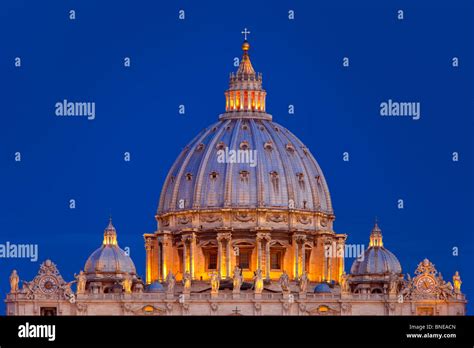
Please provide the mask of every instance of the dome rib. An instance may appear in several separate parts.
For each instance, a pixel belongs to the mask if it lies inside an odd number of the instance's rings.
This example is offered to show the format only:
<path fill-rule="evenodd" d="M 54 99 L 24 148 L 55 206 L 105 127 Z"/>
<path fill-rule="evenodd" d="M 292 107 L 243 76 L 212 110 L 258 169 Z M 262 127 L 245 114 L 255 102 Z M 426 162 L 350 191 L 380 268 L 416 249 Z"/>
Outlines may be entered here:
<path fill-rule="evenodd" d="M 295 209 L 297 203 L 295 189 L 297 184 L 296 179 L 293 175 L 289 175 L 289 170 L 290 172 L 292 167 L 288 160 L 286 150 L 284 144 L 282 144 L 280 137 L 275 133 L 279 133 L 273 127 L 278 127 L 280 132 L 281 131 L 280 127 L 273 123 L 265 122 L 265 126 L 271 137 L 275 143 L 274 149 L 278 152 L 278 157 L 280 160 L 281 166 L 285 174 L 288 196 L 287 209 L 289 204 L 289 200 L 293 200 L 295 203 Z M 278 141 L 278 146 L 276 145 Z M 291 185 L 289 184 L 291 180 Z"/>
<path fill-rule="evenodd" d="M 292 199 L 294 200 L 294 196 L 293 187 L 289 184 L 288 179 L 289 176 L 286 164 L 282 157 L 281 146 L 277 146 L 275 139 L 273 126 L 272 122 L 268 122 L 262 121 L 264 127 L 267 132 L 270 139 L 274 145 L 272 152 L 273 154 L 273 150 L 275 154 L 273 157 L 277 159 L 278 163 L 278 172 L 283 174 L 285 174 L 281 177 L 285 179 L 286 191 L 286 202 L 280 202 L 285 206 L 285 210 L 289 208 L 289 200 Z"/>
<path fill-rule="evenodd" d="M 233 171 L 234 163 L 226 163 L 225 166 L 224 189 L 224 201 L 223 203 L 224 207 L 229 207 L 233 205 L 232 198 L 232 191 L 233 187 L 232 186 Z M 237 119 L 234 126 L 229 148 L 231 149 L 235 149 L 238 138 L 241 131 L 242 119 Z"/>
<path fill-rule="evenodd" d="M 313 183 L 312 179 L 314 175 L 308 168 L 305 161 L 303 161 L 300 155 L 299 151 L 300 147 L 301 147 L 299 143 L 294 141 L 291 136 L 289 131 L 282 127 L 278 125 L 279 128 L 285 130 L 285 132 L 278 132 L 281 133 L 280 137 L 285 137 L 288 143 L 293 145 L 295 153 L 293 155 L 295 156 L 296 160 L 299 164 L 300 169 L 304 172 L 305 178 L 305 191 L 308 184 L 310 186 L 311 194 L 311 203 L 312 209 L 316 210 L 320 207 L 318 203 L 319 200 L 316 198 L 315 187 Z M 301 198 L 305 198 L 303 193 Z M 291 156 L 291 155 L 287 153 L 287 156 Z M 304 199 L 300 199 L 301 203 Z"/>
<path fill-rule="evenodd" d="M 211 140 L 204 151 L 198 170 L 196 177 L 196 181 L 194 189 L 193 208 L 198 209 L 201 205 L 201 198 L 203 187 L 203 178 L 210 174 L 207 172 L 209 164 L 209 158 L 211 158 L 212 154 L 215 153 L 215 159 L 217 154 L 215 147 L 224 132 L 226 128 L 232 121 L 228 120 L 223 122 L 222 122 L 216 130 L 216 134 Z"/>
<path fill-rule="evenodd" d="M 172 176 L 176 174 L 181 168 L 179 167 L 186 156 L 186 155 L 191 149 L 187 145 L 180 153 L 178 157 L 175 161 L 168 173 L 166 177 L 165 182 L 162 189 L 161 194 L 159 201 L 158 213 L 162 213 L 167 202 L 166 201 L 167 198 L 170 198 L 168 194 L 167 195 L 167 190 L 173 190 L 175 185 L 171 185 L 170 181 Z M 194 144 L 202 135 L 202 134 L 207 133 L 208 129 L 203 129 L 198 135 L 193 138 L 190 144 Z"/>
<path fill-rule="evenodd" d="M 315 167 L 317 173 L 321 179 L 321 187 L 322 191 L 319 190 L 319 185 L 316 183 L 318 190 L 319 196 L 325 196 L 326 210 L 329 213 L 333 213 L 332 202 L 326 179 L 321 168 L 313 155 L 300 139 L 289 130 L 287 129 L 288 132 L 295 140 L 300 146 L 301 149 L 308 149 L 306 156 L 310 159 L 310 161 Z"/>
<path fill-rule="evenodd" d="M 257 182 L 256 186 L 257 190 L 256 195 L 257 193 L 257 206 L 260 207 L 265 205 L 265 201 L 264 198 L 266 193 L 265 190 L 265 186 L 263 182 L 264 179 L 262 171 L 263 171 L 263 164 L 265 162 L 262 157 L 262 152 L 259 147 L 262 146 L 263 148 L 263 144 L 259 144 L 261 139 L 257 140 L 259 137 L 258 126 L 254 120 L 250 120 L 250 129 L 252 129 L 252 139 L 253 145 L 250 150 L 256 150 L 257 156 L 257 163 L 256 170 Z"/>
<path fill-rule="evenodd" d="M 292 143 L 295 143 L 300 146 L 295 146 L 295 151 L 301 164 L 304 168 L 306 173 L 308 173 L 307 177 L 308 179 L 308 184 L 310 185 L 312 196 L 313 205 L 313 209 L 319 209 L 322 207 L 320 197 L 319 199 L 318 191 L 317 187 L 318 187 L 315 175 L 323 175 L 316 170 L 314 171 L 309 168 L 310 161 L 305 161 L 306 155 L 302 149 L 302 145 L 295 136 L 291 134 L 288 130 L 285 135 Z"/>
<path fill-rule="evenodd" d="M 183 162 L 176 178 L 174 185 L 173 192 L 170 205 L 171 210 L 175 211 L 179 193 L 182 181 L 184 175 L 188 165 L 195 151 L 194 145 L 197 143 L 201 143 L 212 131 L 215 126 L 211 126 L 197 141 L 189 145 L 190 149 Z M 193 202 L 189 202 L 189 204 L 191 207 Z"/>

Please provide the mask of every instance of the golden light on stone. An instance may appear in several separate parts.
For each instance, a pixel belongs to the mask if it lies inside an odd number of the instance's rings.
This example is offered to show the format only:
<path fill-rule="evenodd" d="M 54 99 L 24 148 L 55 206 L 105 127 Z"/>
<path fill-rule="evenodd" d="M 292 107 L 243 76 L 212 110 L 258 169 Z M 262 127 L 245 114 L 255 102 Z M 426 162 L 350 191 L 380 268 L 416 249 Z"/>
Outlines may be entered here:
<path fill-rule="evenodd" d="M 154 307 L 150 305 L 143 307 L 143 311 L 146 312 L 152 312 L 154 311 Z"/>
<path fill-rule="evenodd" d="M 118 247 L 116 230 L 110 221 L 104 232 L 102 245 L 89 256 L 83 271 L 75 276 L 78 284 L 77 301 L 70 303 L 70 289 L 50 260 L 43 262 L 37 277 L 18 291 L 18 275 L 15 270 L 10 277 L 10 290 L 6 302 L 8 315 L 37 314 L 41 305 L 52 306 L 52 299 L 43 295 L 52 289 L 50 281 L 54 281 L 62 287 L 54 296 L 54 302 L 61 306 L 62 315 L 228 315 L 240 305 L 245 314 L 266 315 L 405 315 L 422 314 L 464 315 L 466 300 L 461 291 L 462 279 L 457 271 L 453 276 L 453 284 L 446 282 L 427 258 L 420 263 L 413 279 L 404 278 L 398 258 L 383 246 L 382 233 L 376 221 L 370 235 L 369 247 L 353 263 L 349 275 L 344 272 L 345 242 L 348 235 L 336 233 L 333 227 L 335 217 L 327 184 L 318 163 L 301 141 L 288 130 L 273 122 L 272 116 L 266 112 L 266 93 L 262 85 L 262 75 L 253 69 L 248 52 L 250 47 L 245 36 L 250 33 L 245 28 L 242 59 L 236 72 L 230 74 L 229 87 L 225 92 L 225 112 L 219 116 L 219 122 L 201 132 L 180 154 L 170 170 L 163 186 L 156 215 L 157 229 L 143 235 L 146 253 L 146 282 L 140 278 L 129 255 Z M 217 152 L 229 148 L 240 150 L 247 149 L 258 151 L 258 166 L 253 167 L 248 163 L 216 163 Z M 435 295 L 429 300 L 417 301 L 417 291 Z M 428 281 L 431 285 L 429 292 L 422 287 Z"/>

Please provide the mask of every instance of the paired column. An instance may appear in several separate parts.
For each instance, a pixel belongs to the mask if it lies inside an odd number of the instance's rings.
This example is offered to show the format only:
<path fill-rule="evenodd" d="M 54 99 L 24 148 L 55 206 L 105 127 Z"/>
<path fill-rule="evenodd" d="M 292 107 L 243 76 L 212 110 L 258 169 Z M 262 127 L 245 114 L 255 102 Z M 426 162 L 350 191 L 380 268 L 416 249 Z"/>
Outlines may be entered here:
<path fill-rule="evenodd" d="M 187 270 L 188 272 L 187 252 L 187 242 L 185 237 L 184 236 L 182 240 L 183 242 L 183 272 L 184 274 Z"/>
<path fill-rule="evenodd" d="M 218 248 L 217 261 L 217 270 L 219 279 L 223 278 L 222 277 L 221 267 L 222 259 L 222 239 L 221 239 L 218 234 L 217 239 Z"/>
<path fill-rule="evenodd" d="M 337 241 L 337 281 L 340 283 L 342 279 L 341 278 L 344 271 L 344 261 L 345 253 L 344 248 L 345 242 L 345 238 L 339 238 Z"/>
<path fill-rule="evenodd" d="M 269 280 L 270 278 L 271 263 L 270 254 L 270 238 L 269 236 L 267 240 L 266 238 L 265 249 L 265 271 L 266 279 Z"/>
<path fill-rule="evenodd" d="M 169 234 L 164 232 L 156 237 L 156 252 L 154 253 L 156 256 L 156 260 L 153 260 L 153 264 L 156 265 L 156 280 L 165 281 L 166 277 L 168 274 L 167 263 L 168 263 L 167 259 L 168 255 L 167 249 L 169 245 Z"/>
<path fill-rule="evenodd" d="M 296 234 L 293 236 L 294 244 L 295 266 L 295 270 L 294 279 L 298 280 L 301 274 L 302 275 L 306 271 L 305 268 L 306 259 L 305 250 L 306 235 L 302 234 Z M 301 263 L 301 269 L 300 266 L 300 261 Z"/>
<path fill-rule="evenodd" d="M 218 275 L 220 279 L 225 278 L 230 278 L 231 276 L 231 233 L 227 232 L 222 232 L 218 233 L 217 232 L 218 253 L 217 257 L 217 261 Z M 225 253 L 223 252 L 225 247 Z"/>
<path fill-rule="evenodd" d="M 153 243 L 154 245 L 153 237 L 150 235 L 145 235 L 145 239 L 146 259 L 146 284 L 148 284 L 152 283 L 152 272 L 153 262 L 152 258 L 153 252 Z"/>
<path fill-rule="evenodd" d="M 183 273 L 187 271 L 191 274 L 192 279 L 194 279 L 194 256 L 195 252 L 194 248 L 195 240 L 195 235 L 196 234 L 192 233 L 191 234 L 187 234 L 182 236 L 183 248 Z"/>
<path fill-rule="evenodd" d="M 163 280 L 162 275 L 162 247 L 161 240 L 160 236 L 158 239 L 157 237 L 157 249 L 156 253 L 157 257 L 157 276 L 158 280 Z"/>
<path fill-rule="evenodd" d="M 329 281 L 331 276 L 330 272 L 331 266 L 331 262 L 333 251 L 333 247 L 332 240 L 330 239 L 325 239 L 323 243 L 324 247 L 323 272 L 323 281 Z"/>
<path fill-rule="evenodd" d="M 257 269 L 261 269 L 267 279 L 270 279 L 270 246 L 271 234 L 267 232 L 258 232 L 256 237 L 257 249 Z M 263 254 L 263 243 L 265 243 L 265 254 Z M 263 270 L 263 256 L 265 263 L 265 267 Z"/>
<path fill-rule="evenodd" d="M 231 269 L 230 271 L 231 265 L 231 240 L 230 236 L 227 240 L 226 251 L 226 278 L 230 278 L 231 276 Z"/>
<path fill-rule="evenodd" d="M 295 250 L 295 277 L 293 278 L 298 279 L 299 277 L 299 246 L 297 242 L 296 241 Z"/>
<path fill-rule="evenodd" d="M 303 275 L 306 271 L 306 259 L 305 244 L 306 243 L 302 242 L 301 247 L 301 264 L 302 262 L 301 269 L 301 275 Z"/>

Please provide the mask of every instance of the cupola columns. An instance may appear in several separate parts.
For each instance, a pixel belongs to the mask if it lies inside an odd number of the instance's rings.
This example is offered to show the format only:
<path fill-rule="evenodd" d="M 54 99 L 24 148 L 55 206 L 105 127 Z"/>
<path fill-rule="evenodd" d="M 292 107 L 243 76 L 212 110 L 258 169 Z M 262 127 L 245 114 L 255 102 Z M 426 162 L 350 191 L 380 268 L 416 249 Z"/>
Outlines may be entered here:
<path fill-rule="evenodd" d="M 383 243 L 381 230 L 378 225 L 377 218 L 371 233 L 370 238 L 369 246 L 383 247 Z"/>
<path fill-rule="evenodd" d="M 231 73 L 229 80 L 229 89 L 225 92 L 226 100 L 226 112 L 260 112 L 264 113 L 266 109 L 265 107 L 266 93 L 262 86 L 262 74 L 256 73 L 252 66 L 248 52 L 250 48 L 250 44 L 245 40 L 242 46 L 243 55 L 236 73 Z"/>
<path fill-rule="evenodd" d="M 112 219 L 110 216 L 109 221 L 109 223 L 105 230 L 104 231 L 104 236 L 103 245 L 105 246 L 107 245 L 114 246 L 118 244 L 117 241 L 117 237 L 116 230 L 112 223 Z"/>

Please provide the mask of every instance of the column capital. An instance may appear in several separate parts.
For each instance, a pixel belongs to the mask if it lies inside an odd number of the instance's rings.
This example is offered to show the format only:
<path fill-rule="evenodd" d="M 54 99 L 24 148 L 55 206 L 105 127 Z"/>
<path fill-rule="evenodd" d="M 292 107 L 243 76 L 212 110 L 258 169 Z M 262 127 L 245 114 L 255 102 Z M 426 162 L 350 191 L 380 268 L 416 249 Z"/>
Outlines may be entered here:
<path fill-rule="evenodd" d="M 258 226 L 250 230 L 257 232 L 257 233 L 259 232 L 268 233 L 272 231 L 274 229 L 271 227 L 266 227 Z"/>
<path fill-rule="evenodd" d="M 344 243 L 347 239 L 347 234 L 336 234 L 335 237 L 336 238 L 338 243 Z"/>
<path fill-rule="evenodd" d="M 147 235 L 143 238 L 145 238 L 145 249 L 148 251 L 152 250 L 154 246 L 154 243 L 155 237 L 150 235 Z"/>
<path fill-rule="evenodd" d="M 183 243 L 190 242 L 190 243 L 194 241 L 196 238 L 196 237 L 195 233 L 191 232 L 192 233 L 183 234 L 181 235 L 181 239 Z"/>
<path fill-rule="evenodd" d="M 262 240 L 270 241 L 271 239 L 271 234 L 268 232 L 257 232 L 256 237 L 257 241 L 264 241 Z"/>
<path fill-rule="evenodd" d="M 306 234 L 298 233 L 294 233 L 292 237 L 295 242 L 298 243 L 302 243 L 306 242 L 307 238 Z"/>
<path fill-rule="evenodd" d="M 230 240 L 231 240 L 232 236 L 233 235 L 229 232 L 219 232 L 216 237 L 217 241 Z"/>

